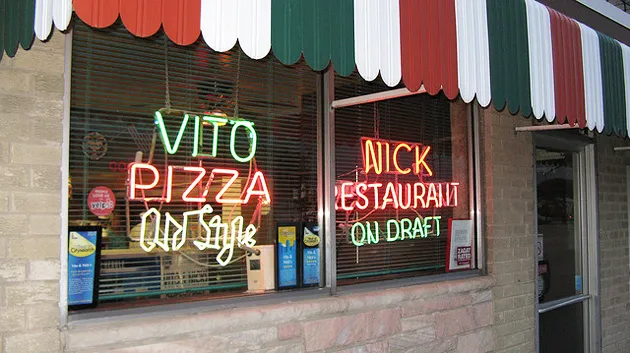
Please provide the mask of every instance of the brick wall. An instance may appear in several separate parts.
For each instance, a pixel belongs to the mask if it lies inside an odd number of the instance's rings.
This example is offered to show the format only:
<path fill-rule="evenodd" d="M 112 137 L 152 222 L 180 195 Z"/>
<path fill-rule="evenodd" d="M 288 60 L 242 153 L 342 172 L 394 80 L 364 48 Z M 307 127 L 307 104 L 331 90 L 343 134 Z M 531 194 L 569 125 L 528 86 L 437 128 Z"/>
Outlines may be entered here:
<path fill-rule="evenodd" d="M 597 139 L 597 174 L 599 190 L 599 220 L 600 274 L 602 334 L 602 351 L 606 353 L 619 352 L 630 352 L 630 315 L 629 274 L 628 243 L 628 215 L 626 166 L 630 164 L 630 154 L 626 152 L 614 152 L 614 146 L 625 146 L 628 142 L 619 138 L 600 135 Z"/>
<path fill-rule="evenodd" d="M 469 279 L 329 297 L 278 304 L 217 311 L 200 308 L 196 311 L 170 312 L 108 320 L 84 321 L 70 324 L 66 339 L 68 352 L 80 352 L 111 351 L 120 353 L 167 352 L 247 352 L 271 353 L 328 352 L 361 353 L 404 352 L 414 353 L 431 352 L 463 352 L 468 353 L 492 351 L 494 342 L 491 325 L 493 320 L 491 288 L 493 281 L 489 276 Z"/>
<path fill-rule="evenodd" d="M 64 36 L 58 33 L 47 43 L 36 42 L 30 51 L 19 50 L 15 58 L 3 57 L 0 63 L 0 352 L 55 352 L 61 349 L 58 321 L 60 228 L 60 179 L 62 128 L 64 51 Z"/>
<path fill-rule="evenodd" d="M 495 278 L 496 284 L 493 289 L 494 309 L 494 328 L 496 335 L 496 352 L 534 352 L 536 335 L 535 330 L 535 265 L 533 239 L 534 230 L 533 207 L 534 198 L 533 187 L 533 153 L 532 134 L 528 132 L 515 134 L 514 127 L 521 125 L 531 125 L 532 121 L 518 116 L 513 116 L 506 111 L 499 112 L 491 108 L 482 111 L 481 124 L 481 166 L 483 202 L 482 208 L 485 218 L 485 230 L 487 250 L 487 262 L 489 274 Z"/>

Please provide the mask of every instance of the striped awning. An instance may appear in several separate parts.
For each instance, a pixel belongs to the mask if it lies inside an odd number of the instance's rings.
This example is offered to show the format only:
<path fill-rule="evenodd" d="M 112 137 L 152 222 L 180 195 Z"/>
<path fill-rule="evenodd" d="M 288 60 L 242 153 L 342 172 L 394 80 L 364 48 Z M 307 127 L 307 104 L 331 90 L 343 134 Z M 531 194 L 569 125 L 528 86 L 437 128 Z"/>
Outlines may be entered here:
<path fill-rule="evenodd" d="M 0 55 L 14 56 L 19 45 L 28 50 L 35 33 L 40 40 L 48 38 L 53 24 L 63 32 L 68 26 L 73 11 L 90 26 L 101 28 L 111 26 L 119 17 L 130 32 L 139 37 L 149 37 L 162 28 L 171 40 L 180 45 L 190 45 L 201 36 L 212 49 L 223 52 L 231 49 L 238 42 L 245 54 L 254 59 L 264 58 L 271 50 L 283 64 L 293 64 L 302 57 L 313 70 L 323 70 L 331 63 L 340 75 L 350 75 L 356 67 L 362 77 L 370 82 L 380 75 L 386 84 L 393 87 L 402 81 L 409 90 L 416 91 L 423 85 L 429 94 L 443 93 L 452 99 L 460 95 L 466 103 L 476 99 L 484 108 L 492 102 L 495 108 L 551 121 L 566 122 L 601 132 L 627 136 L 630 128 L 630 48 L 623 44 L 533 0 L 171 0 L 33 0 L 0 0 Z"/>

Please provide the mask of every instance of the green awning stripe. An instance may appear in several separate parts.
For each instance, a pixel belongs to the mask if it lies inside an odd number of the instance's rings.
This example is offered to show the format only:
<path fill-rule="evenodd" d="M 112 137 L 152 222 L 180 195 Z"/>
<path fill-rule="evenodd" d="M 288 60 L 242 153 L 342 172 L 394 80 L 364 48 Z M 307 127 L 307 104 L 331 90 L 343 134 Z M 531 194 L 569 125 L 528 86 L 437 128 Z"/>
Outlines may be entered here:
<path fill-rule="evenodd" d="M 531 115 L 531 96 L 526 8 L 524 0 L 487 0 L 488 33 L 489 41 L 491 91 L 493 103 L 497 110 L 504 110 L 507 101 L 507 107 L 512 114 L 516 114 L 520 109 L 523 115 L 527 116 Z"/>
<path fill-rule="evenodd" d="M 5 51 L 8 57 L 13 57 L 17 52 L 19 44 L 25 49 L 30 49 L 34 38 L 34 30 L 35 0 L 0 0 L 0 59 Z"/>
<path fill-rule="evenodd" d="M 286 65 L 290 65 L 296 63 L 300 58 L 302 49 L 303 35 L 302 21 L 303 5 L 303 0 L 273 0 L 271 14 L 271 37 L 272 49 L 276 57 L 281 62 Z"/>
<path fill-rule="evenodd" d="M 337 72 L 343 75 L 350 75 L 354 69 L 354 23 L 353 0 L 272 0 L 271 39 L 273 52 L 282 63 L 289 65 L 297 62 L 302 54 L 310 67 L 317 71 L 325 69 L 332 60 Z"/>
<path fill-rule="evenodd" d="M 353 0 L 333 0 L 334 6 L 331 6 L 331 21 L 332 25 L 331 38 L 331 59 L 337 73 L 343 76 L 347 76 L 351 75 L 355 68 L 354 23 L 354 4 Z"/>
<path fill-rule="evenodd" d="M 600 47 L 600 51 L 602 74 L 602 80 L 604 108 L 604 132 L 608 134 L 614 133 L 620 136 L 627 136 L 627 132 L 625 94 L 624 71 L 622 50 L 620 44 L 615 40 L 603 34 L 598 32 Z"/>
<path fill-rule="evenodd" d="M 18 29 L 17 31 L 18 24 L 17 20 L 18 16 L 16 16 L 20 4 L 20 0 L 5 0 L 5 11 L 3 24 L 4 26 L 4 49 L 8 57 L 12 57 L 16 54 L 18 47 Z"/>
<path fill-rule="evenodd" d="M 2 59 L 4 52 L 4 35 L 5 19 L 4 21 L 5 13 L 5 1 L 7 0 L 0 0 L 0 60 Z"/>
<path fill-rule="evenodd" d="M 35 6 L 35 0 L 22 0 L 20 2 L 22 7 L 17 14 L 20 22 L 18 29 L 19 33 L 18 36 L 21 47 L 26 50 L 30 49 L 33 42 L 34 36 L 34 28 Z"/>

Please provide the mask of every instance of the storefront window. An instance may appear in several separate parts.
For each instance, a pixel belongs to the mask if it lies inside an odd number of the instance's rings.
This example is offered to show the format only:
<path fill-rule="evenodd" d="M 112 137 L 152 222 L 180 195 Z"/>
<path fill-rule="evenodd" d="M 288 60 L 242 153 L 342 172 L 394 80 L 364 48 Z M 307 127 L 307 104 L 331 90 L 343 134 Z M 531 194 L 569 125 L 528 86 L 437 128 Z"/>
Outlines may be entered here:
<path fill-rule="evenodd" d="M 271 55 L 261 60 L 251 60 L 237 48 L 225 53 L 215 53 L 201 40 L 192 46 L 180 47 L 165 39 L 163 33 L 147 39 L 136 38 L 119 25 L 105 30 L 92 29 L 77 21 L 73 29 L 70 134 L 69 231 L 78 226 L 96 226 L 102 230 L 98 304 L 115 303 L 122 305 L 180 301 L 187 297 L 222 297 L 319 284 L 320 258 L 317 219 L 317 73 L 303 64 L 284 66 Z"/>
<path fill-rule="evenodd" d="M 411 96 L 339 109 L 335 110 L 336 190 L 336 215 L 337 279 L 340 284 L 443 273 L 447 271 L 475 268 L 474 221 L 472 214 L 470 186 L 471 174 L 470 124 L 471 120 L 463 103 L 450 101 L 441 95 L 433 97 L 425 93 Z M 367 82 L 357 75 L 346 78 L 335 76 L 335 99 L 342 99 L 385 91 L 390 89 L 378 80 Z"/>

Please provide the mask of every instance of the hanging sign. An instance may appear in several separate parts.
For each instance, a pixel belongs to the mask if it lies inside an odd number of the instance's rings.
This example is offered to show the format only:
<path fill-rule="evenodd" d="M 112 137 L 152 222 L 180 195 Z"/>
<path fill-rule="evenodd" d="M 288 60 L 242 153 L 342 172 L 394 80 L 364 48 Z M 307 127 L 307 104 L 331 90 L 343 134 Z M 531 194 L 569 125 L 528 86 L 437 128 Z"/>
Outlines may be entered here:
<path fill-rule="evenodd" d="M 472 269 L 472 258 L 473 222 L 469 219 L 449 219 L 448 225 L 448 229 L 446 267 L 446 271 Z"/>
<path fill-rule="evenodd" d="M 95 215 L 100 217 L 109 216 L 113 211 L 115 207 L 116 203 L 116 199 L 114 194 L 111 189 L 105 186 L 98 186 L 89 193 L 87 202 L 88 204 L 88 209 Z"/>
<path fill-rule="evenodd" d="M 92 307 L 96 305 L 98 297 L 98 280 L 100 264 L 100 246 L 102 231 L 100 227 L 70 227 L 69 231 L 68 246 L 68 305 L 71 309 L 88 307 Z"/>

